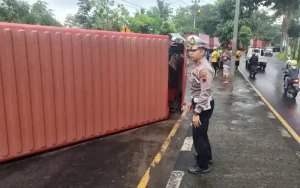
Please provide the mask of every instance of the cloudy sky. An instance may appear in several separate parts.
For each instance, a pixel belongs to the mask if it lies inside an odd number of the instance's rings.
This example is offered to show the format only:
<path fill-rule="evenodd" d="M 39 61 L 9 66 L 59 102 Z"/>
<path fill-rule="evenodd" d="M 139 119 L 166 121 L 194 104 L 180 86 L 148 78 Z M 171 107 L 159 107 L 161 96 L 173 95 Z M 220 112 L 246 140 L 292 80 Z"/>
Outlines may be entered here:
<path fill-rule="evenodd" d="M 77 12 L 78 7 L 77 4 L 78 0 L 44 0 L 49 4 L 49 8 L 52 9 L 57 19 L 62 23 L 63 23 L 66 16 L 69 13 L 73 14 Z M 136 8 L 140 8 L 136 6 L 140 6 L 146 8 L 146 9 L 156 5 L 156 0 L 116 0 L 114 1 L 118 4 L 123 4 L 131 13 L 135 12 Z M 181 6 L 185 6 L 190 5 L 192 4 L 191 0 L 165 0 L 166 3 L 170 3 L 172 8 L 176 9 L 177 8 Z M 200 0 L 200 5 L 206 4 L 209 3 L 213 3 L 217 0 Z M 35 0 L 26 0 L 30 3 L 33 3 L 37 1 Z M 131 5 L 134 4 L 136 5 Z"/>

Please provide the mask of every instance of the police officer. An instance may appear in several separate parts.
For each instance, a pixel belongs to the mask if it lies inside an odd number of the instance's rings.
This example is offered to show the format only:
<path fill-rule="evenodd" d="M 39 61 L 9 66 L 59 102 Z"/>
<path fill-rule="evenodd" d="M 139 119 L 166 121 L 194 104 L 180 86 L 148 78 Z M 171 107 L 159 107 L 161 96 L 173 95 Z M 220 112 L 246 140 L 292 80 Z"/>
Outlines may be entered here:
<path fill-rule="evenodd" d="M 214 101 L 212 97 L 212 84 L 213 78 L 215 74 L 214 70 L 210 64 L 205 57 L 206 45 L 199 37 L 195 36 L 191 36 L 187 38 L 188 43 L 187 47 L 190 59 L 194 62 L 194 65 L 191 74 L 190 80 L 191 98 L 192 96 L 191 102 L 188 107 L 190 112 L 193 112 L 192 125 L 193 123 L 193 140 L 195 149 L 197 153 L 196 156 L 196 166 L 188 168 L 188 172 L 195 174 L 201 173 L 205 173 L 209 172 L 209 164 L 212 164 L 212 157 L 211 148 L 208 137 L 207 132 L 208 132 L 209 120 L 213 112 L 214 108 Z"/>

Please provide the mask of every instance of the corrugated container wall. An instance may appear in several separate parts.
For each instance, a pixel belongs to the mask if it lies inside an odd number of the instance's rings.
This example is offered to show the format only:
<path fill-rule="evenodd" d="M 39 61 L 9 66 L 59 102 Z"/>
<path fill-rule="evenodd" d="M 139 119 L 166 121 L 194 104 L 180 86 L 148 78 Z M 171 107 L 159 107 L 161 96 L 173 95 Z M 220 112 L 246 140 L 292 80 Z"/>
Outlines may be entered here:
<path fill-rule="evenodd" d="M 0 68 L 0 161 L 4 161 L 22 156 L 97 137 L 166 119 L 168 115 L 167 93 L 168 89 L 168 38 L 163 36 L 131 34 L 75 29 L 1 23 L 0 28 L 1 59 Z"/>

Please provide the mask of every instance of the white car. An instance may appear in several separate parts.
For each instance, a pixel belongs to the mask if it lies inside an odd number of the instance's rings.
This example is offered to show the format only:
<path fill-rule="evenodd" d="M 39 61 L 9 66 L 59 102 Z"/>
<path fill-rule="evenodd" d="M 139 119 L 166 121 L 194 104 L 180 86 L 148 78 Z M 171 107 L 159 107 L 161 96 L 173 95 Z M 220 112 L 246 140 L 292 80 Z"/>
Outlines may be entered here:
<path fill-rule="evenodd" d="M 263 70 L 265 70 L 266 67 L 268 62 L 268 58 L 265 55 L 265 53 L 263 49 L 259 48 L 249 48 L 248 51 L 246 58 L 246 67 L 249 68 L 249 59 L 251 58 L 253 51 L 257 57 L 258 55 L 258 63 L 259 67 Z"/>

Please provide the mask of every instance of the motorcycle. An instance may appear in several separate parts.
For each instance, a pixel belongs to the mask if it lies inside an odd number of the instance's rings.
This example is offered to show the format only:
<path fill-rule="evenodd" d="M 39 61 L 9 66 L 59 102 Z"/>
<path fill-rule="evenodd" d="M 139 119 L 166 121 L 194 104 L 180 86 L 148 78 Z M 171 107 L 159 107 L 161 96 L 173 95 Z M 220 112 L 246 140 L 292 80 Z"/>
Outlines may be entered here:
<path fill-rule="evenodd" d="M 284 89 L 285 94 L 289 93 L 290 94 L 294 97 L 292 98 L 296 98 L 298 94 L 298 93 L 300 90 L 300 79 L 298 78 L 294 79 L 293 79 L 288 82 L 287 88 Z M 284 72 L 284 78 L 285 80 L 286 75 Z"/>
<path fill-rule="evenodd" d="M 250 69 L 250 77 L 255 78 L 256 74 L 257 74 L 257 70 L 256 66 L 251 66 Z"/>

